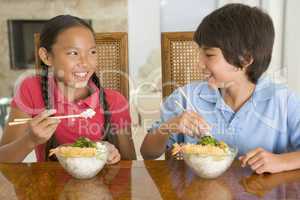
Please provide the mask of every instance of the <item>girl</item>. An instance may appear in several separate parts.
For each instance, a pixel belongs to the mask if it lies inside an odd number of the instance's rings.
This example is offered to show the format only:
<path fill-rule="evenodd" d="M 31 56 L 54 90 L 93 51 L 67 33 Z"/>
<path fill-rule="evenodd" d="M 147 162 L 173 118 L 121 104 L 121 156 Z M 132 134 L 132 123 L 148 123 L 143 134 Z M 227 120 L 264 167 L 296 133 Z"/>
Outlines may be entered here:
<path fill-rule="evenodd" d="M 17 90 L 12 102 L 9 121 L 19 118 L 34 117 L 27 125 L 10 126 L 6 126 L 0 148 L 0 162 L 19 162 L 23 160 L 28 153 L 35 149 L 38 161 L 42 161 L 55 158 L 48 158 L 49 150 L 60 144 L 71 143 L 80 137 L 86 137 L 92 140 L 108 140 L 110 153 L 108 163 L 112 164 L 117 162 L 121 159 L 135 159 L 135 152 L 131 136 L 130 127 L 131 120 L 126 99 L 119 93 L 115 91 L 102 88 L 99 80 L 95 73 L 97 60 L 96 53 L 96 46 L 93 29 L 87 23 L 81 19 L 70 15 L 60 15 L 49 20 L 45 25 L 40 36 L 40 43 L 39 54 L 41 61 L 42 71 L 41 75 L 32 76 L 25 79 Z M 48 117 L 52 115 L 61 115 L 78 114 L 89 108 L 93 109 L 96 113 L 94 117 L 90 119 L 78 118 L 57 120 Z"/>
<path fill-rule="evenodd" d="M 296 112 L 300 105 L 300 98 L 288 90 L 286 86 L 273 83 L 270 79 L 262 76 L 268 68 L 271 58 L 274 39 L 274 28 L 271 18 L 259 9 L 240 4 L 228 4 L 205 17 L 194 34 L 194 41 L 201 47 L 202 60 L 208 76 L 208 81 L 191 83 L 173 92 L 164 102 L 161 112 L 161 122 L 156 124 L 145 138 L 140 151 L 145 159 L 151 159 L 156 158 L 166 151 L 168 152 L 174 143 L 197 143 L 199 137 L 209 130 L 216 139 L 223 140 L 231 146 L 237 146 L 243 167 L 249 165 L 256 173 L 270 172 L 272 173 L 300 168 L 299 152 L 292 152 L 300 149 L 300 112 Z M 188 112 L 184 112 L 178 105 L 179 102 Z"/>

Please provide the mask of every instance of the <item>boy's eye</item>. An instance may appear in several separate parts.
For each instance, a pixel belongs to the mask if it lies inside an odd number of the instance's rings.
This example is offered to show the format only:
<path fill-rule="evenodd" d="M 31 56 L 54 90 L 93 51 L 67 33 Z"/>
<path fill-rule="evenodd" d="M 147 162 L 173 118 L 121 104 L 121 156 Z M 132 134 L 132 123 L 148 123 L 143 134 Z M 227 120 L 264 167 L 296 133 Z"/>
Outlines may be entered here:
<path fill-rule="evenodd" d="M 66 54 L 68 55 L 77 55 L 79 54 L 75 51 L 71 51 Z"/>
<path fill-rule="evenodd" d="M 212 54 L 206 54 L 207 57 L 211 57 L 215 55 Z"/>

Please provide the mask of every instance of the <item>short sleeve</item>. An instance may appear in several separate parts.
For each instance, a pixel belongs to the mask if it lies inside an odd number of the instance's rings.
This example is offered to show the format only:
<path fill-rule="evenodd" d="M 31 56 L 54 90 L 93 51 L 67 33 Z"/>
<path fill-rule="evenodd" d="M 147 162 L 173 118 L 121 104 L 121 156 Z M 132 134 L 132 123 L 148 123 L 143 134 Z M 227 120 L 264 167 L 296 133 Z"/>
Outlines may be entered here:
<path fill-rule="evenodd" d="M 111 90 L 107 96 L 108 99 L 109 97 L 109 101 L 111 116 L 111 126 L 113 129 L 117 129 L 129 127 L 131 126 L 131 119 L 130 115 L 128 102 L 124 96 L 118 92 L 117 91 L 113 91 Z"/>
<path fill-rule="evenodd" d="M 291 93 L 288 98 L 288 116 L 287 114 L 288 122 L 288 130 L 290 141 L 291 151 L 300 150 L 300 114 L 299 110 L 300 106 L 300 97 L 293 93 Z"/>
<path fill-rule="evenodd" d="M 11 107 L 17 108 L 31 116 L 33 116 L 41 112 L 44 108 L 42 104 L 42 100 L 41 93 L 39 85 L 39 81 L 37 77 L 31 76 L 33 77 L 28 77 L 22 80 L 16 87 L 14 96 L 11 103 Z M 41 103 L 36 103 L 39 102 Z"/>

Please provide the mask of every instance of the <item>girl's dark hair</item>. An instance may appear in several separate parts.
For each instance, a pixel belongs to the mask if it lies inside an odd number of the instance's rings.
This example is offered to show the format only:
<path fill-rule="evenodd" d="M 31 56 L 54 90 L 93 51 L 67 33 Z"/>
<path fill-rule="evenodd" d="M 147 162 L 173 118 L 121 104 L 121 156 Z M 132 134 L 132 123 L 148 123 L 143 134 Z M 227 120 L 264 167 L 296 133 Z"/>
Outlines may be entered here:
<path fill-rule="evenodd" d="M 45 48 L 48 52 L 52 52 L 52 46 L 54 45 L 59 34 L 68 29 L 73 27 L 80 26 L 89 29 L 94 35 L 94 31 L 90 25 L 83 20 L 77 17 L 69 15 L 59 15 L 49 20 L 44 26 L 41 32 L 40 39 L 40 47 Z M 110 132 L 110 119 L 111 115 L 109 109 L 109 105 L 106 98 L 103 86 L 102 88 L 98 77 L 95 72 L 92 76 L 92 80 L 99 89 L 99 101 L 104 111 L 104 140 L 112 140 L 112 136 Z M 41 82 L 42 94 L 44 102 L 46 109 L 51 109 L 52 107 L 49 94 L 48 79 L 48 66 L 41 61 L 42 72 L 41 75 Z M 55 156 L 49 158 L 49 150 L 58 146 L 58 144 L 54 133 L 51 138 L 47 141 L 46 145 L 45 154 L 45 160 L 56 160 Z"/>
<path fill-rule="evenodd" d="M 261 10 L 255 7 L 251 7 L 241 4 L 228 4 L 214 11 L 205 17 L 197 29 L 194 35 L 194 41 L 201 47 L 205 46 L 208 47 L 216 47 L 221 49 L 226 61 L 238 68 L 242 68 L 243 64 L 253 58 L 253 63 L 246 68 L 246 75 L 250 81 L 256 84 L 261 75 L 267 70 L 271 59 L 275 33 L 274 32 L 274 28 L 272 20 L 269 15 L 265 13 Z"/>

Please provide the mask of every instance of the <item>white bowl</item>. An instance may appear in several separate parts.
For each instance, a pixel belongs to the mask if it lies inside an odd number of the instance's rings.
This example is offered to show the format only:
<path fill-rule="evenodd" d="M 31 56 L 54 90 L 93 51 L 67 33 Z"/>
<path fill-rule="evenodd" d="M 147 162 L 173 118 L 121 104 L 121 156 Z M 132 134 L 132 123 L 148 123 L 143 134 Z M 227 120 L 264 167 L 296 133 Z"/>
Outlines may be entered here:
<path fill-rule="evenodd" d="M 96 176 L 106 163 L 108 155 L 108 152 L 106 148 L 106 151 L 102 151 L 100 157 L 99 155 L 91 157 L 65 157 L 58 154 L 56 155 L 58 159 L 59 162 L 66 171 L 75 178 L 80 179 L 88 179 L 93 177 Z"/>
<path fill-rule="evenodd" d="M 219 176 L 225 172 L 231 165 L 237 154 L 237 149 L 234 149 L 230 148 L 230 150 L 228 154 L 223 156 L 214 156 L 198 154 L 191 154 L 183 153 L 183 157 L 185 162 L 199 177 L 209 179 L 215 178 Z"/>

